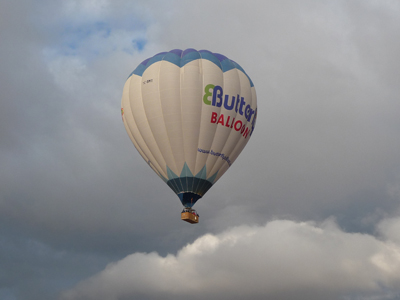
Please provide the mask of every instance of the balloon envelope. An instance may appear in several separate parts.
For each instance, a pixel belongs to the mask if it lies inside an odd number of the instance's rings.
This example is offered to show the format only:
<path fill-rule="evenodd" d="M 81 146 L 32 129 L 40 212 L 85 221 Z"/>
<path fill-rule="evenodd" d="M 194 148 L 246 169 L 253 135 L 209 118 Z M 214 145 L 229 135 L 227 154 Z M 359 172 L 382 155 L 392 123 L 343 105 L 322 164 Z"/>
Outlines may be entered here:
<path fill-rule="evenodd" d="M 238 64 L 222 55 L 205 50 L 188 49 L 184 50 L 175 50 L 160 53 L 142 62 L 127 79 L 123 91 L 121 110 L 124 125 L 135 147 L 148 164 L 159 176 L 178 196 L 185 207 L 192 207 L 230 167 L 244 148 L 253 133 L 257 116 L 257 105 L 255 88 L 250 78 Z"/>

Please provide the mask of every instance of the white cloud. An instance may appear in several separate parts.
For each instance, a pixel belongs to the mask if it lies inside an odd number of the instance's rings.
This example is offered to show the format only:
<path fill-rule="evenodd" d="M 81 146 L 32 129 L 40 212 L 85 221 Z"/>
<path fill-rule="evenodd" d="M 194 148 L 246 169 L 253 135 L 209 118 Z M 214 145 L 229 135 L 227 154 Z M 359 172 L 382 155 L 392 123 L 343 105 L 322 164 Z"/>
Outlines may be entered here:
<path fill-rule="evenodd" d="M 384 236 L 384 238 L 398 244 L 400 244 L 400 218 L 389 218 L 385 219 L 379 223 L 378 228 L 379 232 Z"/>
<path fill-rule="evenodd" d="M 104 255 L 104 260 L 114 261 L 133 253 L 64 295 L 71 298 L 123 299 L 186 298 L 186 286 L 195 298 L 243 298 L 300 299 L 393 299 L 398 293 L 398 268 L 399 218 L 392 218 L 400 197 L 398 151 L 400 147 L 399 95 L 400 7 L 396 1 L 306 1 L 172 0 L 168 1 L 140 0 L 77 0 L 53 1 L 3 1 L 0 16 L 2 43 L 0 51 L 2 94 L 0 105 L 2 181 L 0 199 L 1 227 L 6 238 L 0 250 L 5 265 L 0 281 L 0 297 L 9 289 L 11 299 L 55 299 L 47 294 L 49 289 L 58 290 L 103 268 L 90 261 L 97 255 Z M 200 226 L 185 226 L 179 219 L 180 202 L 170 189 L 150 170 L 131 144 L 121 122 L 119 107 L 123 83 L 131 71 L 144 59 L 158 52 L 187 47 L 203 48 L 222 53 L 240 63 L 256 84 L 260 113 L 254 137 L 232 168 L 196 206 L 203 218 Z M 50 259 L 45 261 L 29 248 L 16 244 L 22 251 L 6 250 L 8 242 L 28 238 L 67 254 L 61 265 L 69 264 L 70 271 Z M 240 224 L 262 224 L 278 216 L 291 216 L 297 220 L 322 220 L 332 214 L 346 231 L 378 232 L 379 236 L 346 233 L 327 222 L 321 225 L 283 221 L 270 222 L 264 227 L 237 227 L 217 235 L 212 234 Z M 74 259 L 77 252 L 84 254 L 82 259 Z M 149 216 L 159 221 L 149 223 Z"/>
<path fill-rule="evenodd" d="M 207 234 L 184 247 L 175 255 L 170 254 L 163 258 L 156 253 L 137 253 L 130 255 L 118 262 L 108 265 L 105 270 L 93 277 L 82 282 L 75 288 L 62 294 L 60 298 L 64 300 L 71 299 L 187 299 L 275 299 L 336 299 L 357 294 L 358 299 L 364 295 L 376 295 L 385 296 L 400 292 L 400 243 L 396 244 L 392 241 L 381 241 L 370 235 L 355 233 L 347 233 L 338 228 L 334 221 L 328 220 L 321 224 L 283 220 L 276 220 L 259 227 L 239 226 L 217 235 Z M 390 226 L 382 226 L 381 230 L 390 236 L 392 231 Z M 400 219 L 392 219 L 398 226 Z"/>
<path fill-rule="evenodd" d="M 68 1 L 64 1 L 63 4 L 65 13 L 71 13 L 73 14 L 80 13 L 86 16 L 87 17 L 94 16 L 96 17 L 103 14 L 108 9 L 110 4 L 108 0 L 86 0 L 82 1 L 70 0 Z"/>

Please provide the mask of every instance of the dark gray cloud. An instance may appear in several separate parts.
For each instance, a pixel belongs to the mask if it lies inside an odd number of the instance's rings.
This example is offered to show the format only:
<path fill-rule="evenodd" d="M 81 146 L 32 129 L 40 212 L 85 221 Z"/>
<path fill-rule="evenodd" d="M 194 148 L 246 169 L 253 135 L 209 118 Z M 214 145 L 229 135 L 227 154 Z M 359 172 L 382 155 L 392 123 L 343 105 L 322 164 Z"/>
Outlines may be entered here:
<path fill-rule="evenodd" d="M 0 84 L 1 90 L 0 113 L 0 258 L 3 263 L 0 275 L 0 297 L 6 299 L 52 299 L 59 291 L 71 288 L 80 281 L 102 270 L 108 262 L 117 261 L 115 269 L 164 260 L 168 253 L 177 260 L 187 243 L 207 243 L 207 233 L 218 241 L 233 226 L 255 226 L 255 231 L 263 231 L 263 225 L 274 219 L 320 222 L 332 216 L 342 229 L 337 231 L 350 246 L 333 248 L 351 261 L 355 236 L 367 240 L 375 247 L 388 247 L 388 240 L 399 241 L 395 235 L 399 211 L 400 145 L 399 96 L 400 8 L 396 2 L 360 1 L 253 1 L 246 3 L 239 1 L 68 1 L 18 2 L 4 0 L 0 12 Z M 160 51 L 190 47 L 220 52 L 237 61 L 249 74 L 256 86 L 259 106 L 259 118 L 252 140 L 232 167 L 196 206 L 201 215 L 201 224 L 189 227 L 179 220 L 180 202 L 174 194 L 149 168 L 137 153 L 124 130 L 119 109 L 123 83 L 132 70 L 144 59 Z M 332 299 L 338 295 L 397 298 L 390 282 L 382 279 L 387 273 L 371 269 L 378 281 L 382 280 L 388 294 L 378 288 L 364 289 L 350 282 L 351 287 L 331 291 Z M 96 293 L 98 282 L 105 283 L 110 267 L 97 276 L 90 293 Z M 303 223 L 278 221 L 269 224 L 291 224 L 295 229 Z M 154 296 L 143 285 L 143 298 Z M 307 240 L 316 248 L 325 246 L 315 241 Z M 319 230 L 320 226 L 307 225 L 309 230 Z M 283 259 L 294 259 L 289 251 Z M 120 295 L 113 284 L 114 295 Z M 215 289 L 214 296 L 224 289 Z M 265 244 L 270 237 L 263 235 Z M 289 234 L 296 237 L 296 229 Z M 381 245 L 377 238 L 385 238 Z"/>

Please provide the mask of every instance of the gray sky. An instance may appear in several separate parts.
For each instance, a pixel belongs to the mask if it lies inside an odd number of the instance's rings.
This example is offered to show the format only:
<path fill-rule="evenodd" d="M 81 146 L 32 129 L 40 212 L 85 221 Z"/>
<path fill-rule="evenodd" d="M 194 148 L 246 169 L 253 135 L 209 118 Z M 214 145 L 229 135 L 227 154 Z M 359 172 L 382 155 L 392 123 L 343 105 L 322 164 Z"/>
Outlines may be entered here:
<path fill-rule="evenodd" d="M 24 1 L 0 0 L 0 298 L 5 300 L 82 299 L 186 299 L 189 293 L 193 299 L 340 299 L 347 300 L 400 299 L 400 5 L 398 1 L 232 1 L 223 0 L 159 1 L 104 0 Z M 141 61 L 159 52 L 177 48 L 205 49 L 223 54 L 236 61 L 246 70 L 255 85 L 258 98 L 257 126 L 248 145 L 230 169 L 195 206 L 202 218 L 196 226 L 180 221 L 181 204 L 177 197 L 147 165 L 133 147 L 121 121 L 120 102 L 125 79 Z"/>

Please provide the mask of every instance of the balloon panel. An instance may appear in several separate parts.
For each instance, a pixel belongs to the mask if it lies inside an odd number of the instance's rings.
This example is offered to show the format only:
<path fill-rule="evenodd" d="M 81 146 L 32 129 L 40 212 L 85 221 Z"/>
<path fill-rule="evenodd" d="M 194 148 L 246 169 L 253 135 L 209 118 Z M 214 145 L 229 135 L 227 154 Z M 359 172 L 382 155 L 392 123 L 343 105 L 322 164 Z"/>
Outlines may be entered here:
<path fill-rule="evenodd" d="M 222 55 L 203 50 L 186 49 L 160 53 L 142 62 L 132 73 L 126 81 L 123 92 L 121 109 L 123 121 L 128 134 L 138 151 L 150 166 L 171 188 L 179 197 L 184 205 L 191 207 L 226 171 L 236 159 L 252 135 L 256 123 L 257 109 L 255 88 L 250 78 L 238 64 Z"/>

